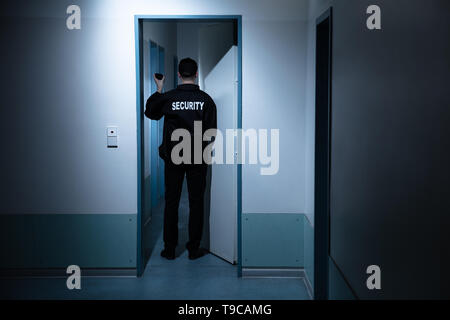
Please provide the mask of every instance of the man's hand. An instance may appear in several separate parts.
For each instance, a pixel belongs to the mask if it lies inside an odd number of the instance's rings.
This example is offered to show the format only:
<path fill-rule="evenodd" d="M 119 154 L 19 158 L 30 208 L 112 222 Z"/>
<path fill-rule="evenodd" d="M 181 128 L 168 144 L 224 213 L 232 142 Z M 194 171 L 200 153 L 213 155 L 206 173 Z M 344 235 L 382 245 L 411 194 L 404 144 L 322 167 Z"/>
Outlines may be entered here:
<path fill-rule="evenodd" d="M 157 91 L 160 93 L 162 93 L 163 85 L 164 87 L 165 76 L 160 80 L 157 79 L 155 75 L 156 74 L 153 74 L 154 80 L 157 86 Z"/>

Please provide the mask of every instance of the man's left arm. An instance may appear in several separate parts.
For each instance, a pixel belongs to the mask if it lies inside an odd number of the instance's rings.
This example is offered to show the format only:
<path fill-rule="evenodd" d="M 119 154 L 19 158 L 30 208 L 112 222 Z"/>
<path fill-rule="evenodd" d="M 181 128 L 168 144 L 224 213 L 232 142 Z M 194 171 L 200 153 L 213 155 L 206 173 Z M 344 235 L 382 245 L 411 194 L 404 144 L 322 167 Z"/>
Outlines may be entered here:
<path fill-rule="evenodd" d="M 215 104 L 213 100 L 211 98 L 209 102 L 208 100 L 208 105 L 204 113 L 203 118 L 203 127 L 205 131 L 211 129 L 217 129 L 217 109 Z M 214 133 L 213 137 L 214 135 L 215 137 L 215 131 Z"/>

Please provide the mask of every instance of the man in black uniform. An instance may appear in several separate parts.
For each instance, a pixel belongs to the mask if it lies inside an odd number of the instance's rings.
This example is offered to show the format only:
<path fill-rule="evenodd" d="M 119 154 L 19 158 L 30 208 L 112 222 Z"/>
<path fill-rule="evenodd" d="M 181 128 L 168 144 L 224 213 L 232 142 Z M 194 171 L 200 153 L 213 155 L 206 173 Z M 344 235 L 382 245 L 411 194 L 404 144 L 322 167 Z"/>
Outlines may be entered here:
<path fill-rule="evenodd" d="M 192 151 L 189 163 L 174 164 L 172 157 L 172 149 L 178 142 L 171 140 L 172 132 L 177 129 L 185 129 L 189 131 L 191 138 L 191 145 L 194 145 L 194 121 L 201 121 L 202 127 L 202 134 L 209 129 L 217 129 L 217 121 L 216 106 L 211 97 L 200 89 L 196 82 L 198 75 L 197 63 L 189 57 L 180 61 L 178 69 L 178 75 L 182 83 L 177 88 L 166 93 L 162 93 L 165 77 L 160 80 L 154 74 L 154 79 L 158 90 L 147 100 L 145 114 L 149 119 L 158 120 L 164 116 L 163 142 L 159 148 L 159 155 L 165 162 L 165 186 L 164 237 L 165 248 L 160 255 L 170 260 L 175 259 L 175 250 L 178 240 L 178 210 L 183 181 L 186 173 L 189 198 L 189 240 L 186 246 L 189 252 L 189 259 L 195 259 L 207 254 L 206 250 L 199 247 L 202 235 L 204 208 L 204 195 L 206 184 L 207 165 L 203 158 L 204 143 L 202 143 L 201 163 L 193 163 L 196 158 Z"/>

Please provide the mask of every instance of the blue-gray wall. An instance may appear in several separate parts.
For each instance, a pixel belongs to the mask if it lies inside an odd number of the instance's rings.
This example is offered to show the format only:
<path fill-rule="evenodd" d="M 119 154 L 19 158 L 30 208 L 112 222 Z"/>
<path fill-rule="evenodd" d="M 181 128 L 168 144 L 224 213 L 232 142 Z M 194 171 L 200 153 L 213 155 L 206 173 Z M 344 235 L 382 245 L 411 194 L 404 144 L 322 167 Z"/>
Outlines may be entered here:
<path fill-rule="evenodd" d="M 334 9 L 333 38 L 331 207 L 331 255 L 344 276 L 359 298 L 450 298 L 450 189 L 450 156 L 448 140 L 450 136 L 450 99 L 449 86 L 450 64 L 450 2 L 445 0 L 417 1 L 404 0 L 390 1 L 347 0 L 333 2 Z M 382 12 L 382 31 L 369 31 L 366 27 L 366 8 L 371 4 L 379 4 Z M 373 264 L 380 265 L 382 274 L 382 291 L 369 291 L 366 286 L 366 267 Z"/>
<path fill-rule="evenodd" d="M 135 113 L 127 112 L 124 108 L 128 103 L 120 93 L 135 86 L 134 82 L 121 81 L 117 76 L 135 67 L 132 62 L 128 65 L 120 62 L 120 44 L 110 31 L 114 31 L 114 18 L 110 21 L 93 17 L 94 4 L 89 1 L 78 1 L 84 15 L 81 30 L 69 31 L 66 27 L 66 8 L 70 3 L 66 1 L 10 1 L 1 3 L 0 40 L 2 47 L 0 61 L 0 79 L 2 91 L 2 105 L 0 110 L 1 178 L 1 239 L 0 268 L 62 268 L 72 263 L 85 267 L 112 268 L 136 268 L 136 156 Z M 106 126 L 119 126 L 119 149 L 106 149 Z"/>
<path fill-rule="evenodd" d="M 260 166 L 243 165 L 243 213 L 270 214 L 275 221 L 278 214 L 295 214 L 301 219 L 305 208 L 305 93 L 306 20 L 307 0 L 284 0 L 275 7 L 272 1 L 218 1 L 188 0 L 181 2 L 141 1 L 77 0 L 82 16 L 81 30 L 69 31 L 66 27 L 66 9 L 73 1 L 43 0 L 19 0 L 0 2 L 0 78 L 2 90 L 2 106 L 0 111 L 1 179 L 1 193 L 0 212 L 11 228 L 34 229 L 32 238 L 28 234 L 18 238 L 18 248 L 33 248 L 31 242 L 55 234 L 55 245 L 50 247 L 40 246 L 39 250 L 53 254 L 56 259 L 48 259 L 46 265 L 33 260 L 23 267 L 55 267 L 65 263 L 66 245 L 58 242 L 59 233 L 73 234 L 71 228 L 80 229 L 89 220 L 89 230 L 99 230 L 88 241 L 101 244 L 107 252 L 115 252 L 115 241 L 105 241 L 116 229 L 107 229 L 108 237 L 103 232 L 109 215 L 117 215 L 115 227 L 127 244 L 117 257 L 136 256 L 136 233 L 121 233 L 129 228 L 128 217 L 136 218 L 137 204 L 136 84 L 134 15 L 216 15 L 231 14 L 242 15 L 243 44 L 243 128 L 280 129 L 280 171 L 275 176 L 260 176 Z M 94 264 L 81 230 L 75 237 L 66 238 L 85 260 L 71 262 L 100 268 L 112 266 L 98 254 Z M 106 126 L 118 126 L 119 148 L 112 150 L 106 148 Z M 21 250 L 14 250 L 15 255 L 2 255 L 1 266 L 19 265 L 25 253 Z M 283 81 L 266 90 L 268 73 Z M 129 267 L 131 262 L 127 259 L 114 264 L 117 267 Z M 14 246 L 5 239 L 1 249 L 7 252 Z M 284 92 L 283 105 L 279 104 L 280 92 Z M 290 239 L 298 236 L 292 233 Z"/>

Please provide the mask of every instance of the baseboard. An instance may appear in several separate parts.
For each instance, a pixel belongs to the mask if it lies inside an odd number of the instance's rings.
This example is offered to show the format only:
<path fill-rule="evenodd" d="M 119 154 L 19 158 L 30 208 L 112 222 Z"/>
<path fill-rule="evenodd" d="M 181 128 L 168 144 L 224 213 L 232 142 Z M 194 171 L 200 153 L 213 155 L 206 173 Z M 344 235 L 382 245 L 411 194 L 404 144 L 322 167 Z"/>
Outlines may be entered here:
<path fill-rule="evenodd" d="M 305 275 L 304 269 L 300 268 L 242 268 L 242 277 L 253 278 L 303 278 Z"/>
<path fill-rule="evenodd" d="M 94 213 L 72 214 L 39 214 L 0 214 L 0 269 L 15 270 L 22 270 L 63 269 L 70 265 L 77 265 L 92 269 L 132 269 L 136 268 L 137 241 L 136 237 L 137 223 L 137 214 L 98 214 Z"/>
<path fill-rule="evenodd" d="M 311 300 L 314 300 L 314 291 L 308 276 L 306 271 L 304 274 L 303 280 L 307 289 L 309 295 Z"/>
<path fill-rule="evenodd" d="M 329 255 L 328 272 L 329 285 L 328 290 L 328 300 L 357 300 L 358 297 L 349 283 L 333 258 Z"/>
<path fill-rule="evenodd" d="M 299 279 L 303 281 L 307 290 L 309 296 L 312 301 L 313 299 L 313 291 L 311 283 L 308 278 L 307 274 L 303 268 L 242 268 L 242 277 L 245 278 L 290 278 Z"/>
<path fill-rule="evenodd" d="M 68 274 L 66 273 L 66 269 L 56 268 L 58 269 L 0 269 L 0 278 L 67 278 Z M 91 269 L 81 269 L 81 276 L 84 277 L 136 277 L 137 273 L 135 268 L 126 269 Z"/>
<path fill-rule="evenodd" d="M 295 269 L 304 267 L 304 213 L 279 213 L 243 213 L 241 221 L 242 236 L 241 243 L 241 260 L 243 268 L 291 268 Z"/>

